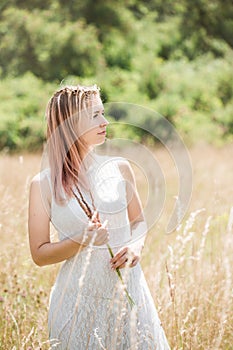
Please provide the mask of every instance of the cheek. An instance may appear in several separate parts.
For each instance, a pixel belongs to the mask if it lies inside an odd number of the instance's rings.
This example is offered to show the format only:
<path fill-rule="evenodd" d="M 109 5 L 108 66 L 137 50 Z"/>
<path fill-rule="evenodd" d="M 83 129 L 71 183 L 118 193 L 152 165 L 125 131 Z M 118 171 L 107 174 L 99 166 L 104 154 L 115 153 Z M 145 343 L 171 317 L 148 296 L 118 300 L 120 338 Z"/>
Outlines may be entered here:
<path fill-rule="evenodd" d="M 95 139 L 98 137 L 97 132 L 97 128 L 91 128 L 91 129 L 89 128 L 83 135 L 83 139 L 88 143 L 96 142 L 95 141 Z"/>
<path fill-rule="evenodd" d="M 98 117 L 96 118 L 91 118 L 89 121 L 89 125 L 88 123 L 89 129 L 98 128 L 101 123 L 100 122 L 99 118 Z"/>
<path fill-rule="evenodd" d="M 79 121 L 77 128 L 78 129 L 77 131 L 78 137 L 83 136 L 88 133 L 92 131 L 94 124 L 93 126 L 92 120 L 91 120 L 87 118 L 81 118 L 83 119 Z"/>
<path fill-rule="evenodd" d="M 98 118 L 91 118 L 87 116 L 81 120 L 80 121 L 78 127 L 79 132 L 79 136 L 83 136 L 81 135 L 91 132 L 99 127 L 100 121 L 99 122 Z"/>

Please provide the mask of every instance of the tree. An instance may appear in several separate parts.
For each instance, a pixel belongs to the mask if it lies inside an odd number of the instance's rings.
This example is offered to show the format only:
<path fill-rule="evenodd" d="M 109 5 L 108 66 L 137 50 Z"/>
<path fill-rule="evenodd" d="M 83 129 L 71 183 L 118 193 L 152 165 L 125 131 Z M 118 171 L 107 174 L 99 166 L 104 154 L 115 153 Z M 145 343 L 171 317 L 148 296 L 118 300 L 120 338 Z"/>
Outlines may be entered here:
<path fill-rule="evenodd" d="M 88 76 L 94 75 L 97 71 L 104 63 L 101 57 L 101 45 L 97 38 L 97 32 L 95 27 L 91 25 L 87 25 L 84 20 L 62 23 L 56 21 L 50 12 L 35 10 L 31 12 L 21 9 L 9 8 L 4 12 L 0 26 L 0 52 L 1 50 L 0 65 L 4 76 L 8 74 L 17 76 L 29 71 L 33 72 L 37 76 L 45 80 L 50 80 L 61 79 L 68 75 Z"/>
<path fill-rule="evenodd" d="M 194 43 L 193 51 L 196 50 L 196 54 L 205 53 L 203 52 L 211 51 L 217 55 L 222 55 L 223 48 L 219 41 L 218 46 L 215 40 L 219 39 L 224 41 L 233 49 L 233 8 L 231 0 L 214 0 L 210 1 L 206 0 L 196 0 L 192 1 L 186 0 L 182 0 L 183 8 L 183 12 L 180 30 L 183 35 L 183 40 L 192 40 Z"/>

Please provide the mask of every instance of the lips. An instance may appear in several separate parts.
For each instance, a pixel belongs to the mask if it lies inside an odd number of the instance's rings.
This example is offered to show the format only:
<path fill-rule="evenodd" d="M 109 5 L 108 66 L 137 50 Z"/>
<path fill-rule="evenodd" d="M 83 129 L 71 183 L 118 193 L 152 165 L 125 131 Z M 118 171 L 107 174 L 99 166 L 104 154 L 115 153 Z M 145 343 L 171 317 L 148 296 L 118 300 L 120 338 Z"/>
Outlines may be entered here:
<path fill-rule="evenodd" d="M 106 130 L 103 131 L 98 133 L 98 135 L 106 135 Z"/>

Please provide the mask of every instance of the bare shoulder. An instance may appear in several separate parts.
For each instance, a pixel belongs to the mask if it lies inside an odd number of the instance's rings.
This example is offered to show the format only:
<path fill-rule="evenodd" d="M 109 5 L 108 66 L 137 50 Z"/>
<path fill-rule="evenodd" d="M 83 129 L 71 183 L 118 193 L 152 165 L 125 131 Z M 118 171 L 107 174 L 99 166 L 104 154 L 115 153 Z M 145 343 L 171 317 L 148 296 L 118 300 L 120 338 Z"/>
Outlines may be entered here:
<path fill-rule="evenodd" d="M 36 184 L 40 184 L 41 180 L 41 177 L 39 172 L 38 174 L 37 174 L 32 178 L 31 182 L 31 186 L 34 185 L 35 187 Z"/>
<path fill-rule="evenodd" d="M 36 174 L 32 179 L 30 185 L 30 196 L 34 196 L 40 193 L 41 183 L 41 181 L 40 174 Z"/>
<path fill-rule="evenodd" d="M 51 190 L 48 177 L 48 172 L 46 171 L 42 171 L 34 176 L 31 181 L 30 188 L 30 190 L 31 196 L 35 196 L 37 197 L 39 195 L 44 197 L 42 198 L 47 198 L 48 201 L 51 202 Z"/>
<path fill-rule="evenodd" d="M 47 169 L 46 169 L 41 172 L 37 174 L 32 178 L 31 182 L 31 186 L 35 186 L 48 184 L 49 180 L 48 179 L 49 170 Z"/>

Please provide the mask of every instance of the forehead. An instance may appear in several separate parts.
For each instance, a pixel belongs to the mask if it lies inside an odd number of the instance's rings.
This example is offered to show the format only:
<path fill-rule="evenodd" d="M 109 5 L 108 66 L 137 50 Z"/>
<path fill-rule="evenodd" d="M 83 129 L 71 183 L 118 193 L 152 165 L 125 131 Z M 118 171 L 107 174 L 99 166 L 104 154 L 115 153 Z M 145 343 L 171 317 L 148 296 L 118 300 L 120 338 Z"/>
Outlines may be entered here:
<path fill-rule="evenodd" d="M 90 100 L 89 105 L 92 110 L 97 108 L 97 110 L 100 109 L 104 109 L 104 107 L 101 99 L 99 95 L 92 95 L 90 98 Z"/>

